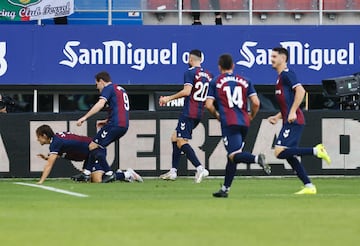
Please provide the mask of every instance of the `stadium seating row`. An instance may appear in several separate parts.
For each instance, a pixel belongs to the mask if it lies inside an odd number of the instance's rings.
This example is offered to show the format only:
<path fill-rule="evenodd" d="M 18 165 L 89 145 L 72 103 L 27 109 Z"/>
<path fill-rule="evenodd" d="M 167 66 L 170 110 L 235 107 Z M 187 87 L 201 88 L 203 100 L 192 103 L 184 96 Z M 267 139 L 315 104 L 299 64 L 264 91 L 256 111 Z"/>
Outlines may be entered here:
<path fill-rule="evenodd" d="M 253 10 L 319 10 L 319 0 L 253 0 Z M 323 0 L 323 10 L 360 10 L 360 0 Z M 178 0 L 147 0 L 147 9 L 154 10 L 175 10 L 179 7 L 177 6 Z M 220 10 L 245 10 L 249 9 L 249 0 L 219 0 Z M 209 0 L 199 0 L 199 5 L 201 10 L 210 10 L 214 9 Z M 192 0 L 183 0 L 183 10 L 192 10 L 191 4 Z"/>
<path fill-rule="evenodd" d="M 319 0 L 253 0 L 253 10 L 319 10 Z M 152 10 L 178 10 L 178 0 L 112 0 L 112 8 L 115 10 L 139 10 L 143 9 Z M 360 10 L 360 0 L 323 0 L 323 8 L 325 11 L 332 10 Z M 75 4 L 76 10 L 108 10 L 108 0 L 95 1 L 81 0 L 75 0 Z M 220 10 L 245 10 L 249 9 L 249 0 L 218 0 L 219 2 Z M 211 0 L 195 0 L 199 2 L 199 6 L 200 10 L 215 10 Z M 192 10 L 192 3 L 194 0 L 183 0 L 183 10 Z"/>
<path fill-rule="evenodd" d="M 133 25 L 139 25 L 143 24 L 143 12 L 170 11 L 174 12 L 178 10 L 178 6 L 179 0 L 111 0 L 112 10 L 111 23 L 114 25 L 120 24 Z M 95 1 L 83 0 L 75 0 L 75 13 L 69 17 L 69 24 L 108 24 L 109 16 L 109 0 L 99 0 Z M 252 9 L 254 13 L 260 13 L 264 15 L 268 12 L 281 12 L 293 10 L 304 13 L 319 10 L 319 0 L 252 0 Z M 185 12 L 190 12 L 198 9 L 208 11 L 220 10 L 221 11 L 229 11 L 234 10 L 246 12 L 249 8 L 249 0 L 182 0 L 182 7 Z M 355 12 L 360 10 L 360 0 L 322 0 L 324 13 L 340 12 L 344 11 Z M 43 20 L 41 24 L 52 24 L 54 20 Z M 3 21 L 2 24 L 16 24 L 11 21 Z M 36 23 L 34 20 L 25 24 L 32 24 Z"/>

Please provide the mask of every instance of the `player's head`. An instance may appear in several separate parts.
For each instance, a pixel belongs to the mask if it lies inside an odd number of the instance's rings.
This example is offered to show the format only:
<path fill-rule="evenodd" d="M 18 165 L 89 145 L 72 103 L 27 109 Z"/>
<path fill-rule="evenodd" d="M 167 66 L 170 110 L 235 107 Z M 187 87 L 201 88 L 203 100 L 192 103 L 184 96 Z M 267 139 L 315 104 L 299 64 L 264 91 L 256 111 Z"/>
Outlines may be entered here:
<path fill-rule="evenodd" d="M 224 54 L 220 56 L 218 62 L 218 66 L 221 73 L 223 73 L 225 71 L 232 71 L 234 69 L 234 65 L 232 57 L 230 54 Z"/>
<path fill-rule="evenodd" d="M 289 55 L 288 50 L 282 47 L 276 47 L 272 49 L 271 58 L 272 67 L 276 69 L 283 66 L 286 66 L 287 60 L 288 62 L 288 57 Z"/>
<path fill-rule="evenodd" d="M 38 140 L 41 145 L 48 144 L 50 143 L 50 141 L 53 137 L 55 135 L 52 129 L 49 125 L 42 125 L 36 129 L 36 133 L 37 137 Z"/>
<path fill-rule="evenodd" d="M 191 67 L 200 66 L 202 59 L 202 52 L 200 50 L 196 49 L 189 51 L 189 63 L 188 61 L 189 67 Z"/>
<path fill-rule="evenodd" d="M 111 83 L 111 78 L 108 72 L 104 71 L 100 72 L 95 75 L 95 80 L 97 89 L 101 92 L 103 88 L 104 88 L 106 84 Z"/>

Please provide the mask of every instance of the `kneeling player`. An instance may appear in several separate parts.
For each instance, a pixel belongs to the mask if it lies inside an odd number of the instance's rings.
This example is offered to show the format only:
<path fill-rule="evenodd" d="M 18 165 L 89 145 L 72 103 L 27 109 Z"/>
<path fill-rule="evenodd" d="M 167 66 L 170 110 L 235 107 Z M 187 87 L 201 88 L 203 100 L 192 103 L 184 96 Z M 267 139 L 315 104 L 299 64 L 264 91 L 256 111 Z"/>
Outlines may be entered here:
<path fill-rule="evenodd" d="M 46 125 L 39 126 L 36 131 L 37 139 L 41 145 L 49 144 L 50 153 L 47 157 L 41 154 L 37 155 L 48 162 L 47 163 L 44 168 L 42 175 L 38 184 L 42 184 L 46 179 L 48 177 L 57 158 L 62 157 L 69 160 L 78 161 L 84 161 L 84 167 L 88 167 L 92 170 L 92 174 L 88 176 L 86 180 L 77 180 L 75 176 L 71 179 L 78 181 L 83 181 L 87 182 L 91 181 L 97 183 L 102 182 L 102 179 L 104 172 L 98 163 L 88 163 L 89 150 L 88 146 L 92 139 L 85 136 L 81 136 L 67 132 L 62 132 L 54 133 L 50 126 Z M 129 169 L 125 172 L 117 171 L 116 176 L 117 180 L 128 181 L 136 181 L 143 182 L 142 178 L 133 169 Z"/>

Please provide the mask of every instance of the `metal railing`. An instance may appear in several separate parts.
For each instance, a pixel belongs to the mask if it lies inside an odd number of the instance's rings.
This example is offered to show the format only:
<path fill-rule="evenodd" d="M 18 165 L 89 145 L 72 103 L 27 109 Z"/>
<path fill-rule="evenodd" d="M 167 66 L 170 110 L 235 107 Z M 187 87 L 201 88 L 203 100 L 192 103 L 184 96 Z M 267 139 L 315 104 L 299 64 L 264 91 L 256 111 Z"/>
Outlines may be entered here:
<path fill-rule="evenodd" d="M 95 1 L 75 0 L 75 12 L 81 13 L 84 12 L 94 12 L 107 13 L 107 21 L 108 25 L 112 25 L 113 21 L 113 13 L 124 12 L 159 13 L 177 13 L 179 26 L 183 24 L 183 15 L 190 12 L 211 13 L 215 12 L 230 13 L 238 13 L 247 14 L 248 20 L 248 24 L 252 26 L 255 13 L 256 14 L 281 13 L 291 13 L 295 14 L 308 13 L 317 14 L 317 24 L 322 25 L 323 23 L 323 16 L 326 14 L 349 13 L 360 13 L 360 1 L 342 0 L 345 5 L 342 10 L 340 6 L 339 9 L 329 9 L 328 5 L 338 4 L 339 0 L 314 0 L 311 7 L 304 9 L 299 8 L 289 9 L 283 8 L 287 0 L 278 0 L 277 3 L 276 8 L 268 9 L 259 9 L 258 7 L 259 1 L 254 0 L 242 1 L 243 5 L 243 9 L 216 9 L 209 5 L 207 9 L 191 9 L 188 4 L 192 0 L 154 1 L 160 5 L 158 6 L 152 4 L 151 0 L 111 0 Z M 355 3 L 359 5 L 356 9 L 350 9 Z M 233 1 L 231 0 L 219 0 L 220 4 L 225 1 Z M 292 6 L 296 6 L 295 0 Z M 301 5 L 301 1 L 296 1 Z M 241 0 L 233 0 L 239 2 Z"/>

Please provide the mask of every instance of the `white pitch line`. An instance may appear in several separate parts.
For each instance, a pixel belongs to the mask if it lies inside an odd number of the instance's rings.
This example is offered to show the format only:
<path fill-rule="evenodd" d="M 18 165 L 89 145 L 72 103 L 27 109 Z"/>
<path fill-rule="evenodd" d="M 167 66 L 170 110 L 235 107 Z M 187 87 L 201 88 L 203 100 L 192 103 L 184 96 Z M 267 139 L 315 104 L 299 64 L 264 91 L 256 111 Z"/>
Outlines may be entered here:
<path fill-rule="evenodd" d="M 55 192 L 69 195 L 79 197 L 88 197 L 88 195 L 74 192 L 69 191 L 52 187 L 48 186 L 34 184 L 19 182 L 14 182 L 14 184 L 16 184 L 20 185 L 33 187 L 47 190 Z"/>

